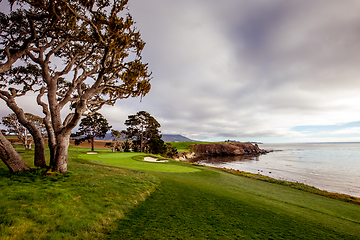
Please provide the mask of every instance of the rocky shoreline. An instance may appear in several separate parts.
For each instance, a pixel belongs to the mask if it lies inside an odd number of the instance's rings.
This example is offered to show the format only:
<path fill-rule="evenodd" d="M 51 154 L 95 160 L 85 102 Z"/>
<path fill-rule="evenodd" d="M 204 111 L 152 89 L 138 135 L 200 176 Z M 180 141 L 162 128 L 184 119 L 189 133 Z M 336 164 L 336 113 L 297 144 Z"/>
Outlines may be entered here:
<path fill-rule="evenodd" d="M 194 158 L 202 156 L 227 156 L 250 155 L 258 155 L 265 154 L 271 152 L 271 151 L 260 149 L 257 144 L 245 143 L 236 143 L 230 142 L 232 143 L 216 143 L 204 144 L 190 145 L 191 152 L 182 152 L 178 153 L 176 160 L 185 161 Z"/>

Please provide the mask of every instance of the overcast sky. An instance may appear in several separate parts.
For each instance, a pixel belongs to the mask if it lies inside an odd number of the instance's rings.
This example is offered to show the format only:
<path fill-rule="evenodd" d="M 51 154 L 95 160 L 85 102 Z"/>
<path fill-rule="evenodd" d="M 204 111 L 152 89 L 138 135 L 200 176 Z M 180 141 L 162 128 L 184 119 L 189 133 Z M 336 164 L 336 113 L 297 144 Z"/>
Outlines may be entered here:
<path fill-rule="evenodd" d="M 360 141 L 360 0 L 225 0 L 221 1 L 207 0 L 130 0 L 129 8 L 138 28 L 147 44 L 143 52 L 143 60 L 149 63 L 149 68 L 153 73 L 152 90 L 140 103 L 140 99 L 121 100 L 113 107 L 105 107 L 101 111 L 113 127 L 120 130 L 124 128 L 123 124 L 129 115 L 141 110 L 147 111 L 157 119 L 162 126 L 162 134 L 181 134 L 192 139 L 210 141 L 231 139 L 243 141 L 288 142 Z M 8 110 L 3 102 L 0 106 L 3 116 Z M 31 107 L 29 101 L 21 100 L 26 112 L 26 107 Z M 38 108 L 34 112 L 42 113 Z"/>

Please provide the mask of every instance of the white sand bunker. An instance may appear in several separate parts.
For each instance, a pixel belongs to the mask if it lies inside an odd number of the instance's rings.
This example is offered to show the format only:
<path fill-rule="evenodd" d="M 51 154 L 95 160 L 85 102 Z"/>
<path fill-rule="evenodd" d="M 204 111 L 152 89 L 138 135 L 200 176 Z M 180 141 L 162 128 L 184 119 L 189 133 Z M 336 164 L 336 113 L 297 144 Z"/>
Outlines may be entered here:
<path fill-rule="evenodd" d="M 155 163 L 164 162 L 168 162 L 168 160 L 159 160 L 156 158 L 150 157 L 146 157 L 145 156 L 144 161 L 151 162 L 157 162 Z"/>

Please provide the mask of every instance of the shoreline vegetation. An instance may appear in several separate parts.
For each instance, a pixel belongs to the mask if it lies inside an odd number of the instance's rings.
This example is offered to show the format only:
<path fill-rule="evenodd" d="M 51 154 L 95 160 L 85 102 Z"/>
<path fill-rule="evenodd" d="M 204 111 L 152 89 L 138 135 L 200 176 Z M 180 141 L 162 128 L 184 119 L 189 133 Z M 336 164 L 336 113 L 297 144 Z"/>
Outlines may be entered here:
<path fill-rule="evenodd" d="M 4 164 L 0 164 L 0 196 L 2 200 L 0 204 L 0 239 L 186 239 L 358 239 L 358 230 L 360 226 L 360 215 L 359 200 L 350 196 L 329 193 L 303 184 L 277 180 L 261 175 L 248 173 L 235 170 L 210 167 L 196 164 L 171 160 L 155 163 L 143 161 L 147 157 L 164 159 L 156 155 L 140 153 L 113 153 L 108 149 L 96 149 L 98 154 L 86 154 L 89 149 L 82 147 L 69 147 L 69 172 L 65 175 L 37 170 L 30 173 L 9 174 Z M 33 152 L 23 151 L 22 146 L 15 146 L 20 153 L 30 163 Z"/>

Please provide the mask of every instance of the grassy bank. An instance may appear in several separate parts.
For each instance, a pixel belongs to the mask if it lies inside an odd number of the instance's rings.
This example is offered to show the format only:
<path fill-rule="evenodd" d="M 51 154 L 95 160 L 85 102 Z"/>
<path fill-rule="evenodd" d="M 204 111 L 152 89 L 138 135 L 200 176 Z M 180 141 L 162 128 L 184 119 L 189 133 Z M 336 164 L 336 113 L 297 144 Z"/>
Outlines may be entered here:
<path fill-rule="evenodd" d="M 32 173 L 10 174 L 3 163 L 0 167 L 0 239 L 100 239 L 104 237 L 104 233 L 113 227 L 114 221 L 122 217 L 154 191 L 159 183 L 158 179 L 149 174 L 111 167 L 81 163 L 81 160 L 77 161 L 75 156 L 84 153 L 84 149 L 71 148 L 69 153 L 70 161 L 68 174 L 62 175 L 53 174 L 44 176 L 40 171 Z M 33 151 L 22 153 L 30 165 Z"/>
<path fill-rule="evenodd" d="M 216 143 L 225 143 L 223 142 L 198 142 L 195 141 L 191 142 L 171 142 L 172 146 L 176 147 L 179 153 L 180 152 L 185 152 L 190 151 L 192 150 L 188 147 L 191 145 L 203 144 Z"/>
<path fill-rule="evenodd" d="M 360 214 L 359 207 L 355 205 L 341 202 L 285 187 L 236 176 L 221 172 L 204 170 L 203 171 L 189 174 L 179 174 L 175 176 L 165 173 L 156 174 L 162 181 L 162 186 L 143 203 L 123 219 L 119 219 L 117 231 L 110 233 L 110 239 L 117 239 L 120 235 L 122 239 L 256 239 L 358 239 L 358 232 L 360 225 Z"/>
<path fill-rule="evenodd" d="M 69 174 L 60 176 L 44 176 L 39 173 L 24 176 L 10 175 L 2 164 L 0 167 L 1 201 L 0 209 L 2 218 L 0 222 L 1 239 L 159 239 L 359 239 L 358 234 L 360 227 L 360 206 L 328 198 L 274 183 L 261 181 L 210 168 L 171 161 L 167 163 L 149 163 L 141 161 L 143 154 L 113 154 L 106 150 L 100 150 L 98 155 L 86 155 L 87 148 L 70 148 Z"/>
<path fill-rule="evenodd" d="M 360 198 L 355 197 L 345 194 L 335 193 L 329 192 L 325 190 L 321 190 L 315 187 L 304 184 L 303 183 L 287 181 L 275 179 L 270 177 L 258 174 L 255 174 L 238 170 L 222 168 L 217 168 L 223 171 L 231 173 L 236 175 L 243 176 L 254 179 L 271 183 L 275 183 L 275 184 L 288 186 L 292 188 L 300 190 L 319 195 L 335 199 L 346 202 L 349 202 L 360 205 Z"/>
<path fill-rule="evenodd" d="M 172 145 L 177 148 L 178 152 L 184 152 L 189 151 L 189 147 L 190 145 L 203 144 L 207 144 L 210 142 L 171 142 Z"/>

